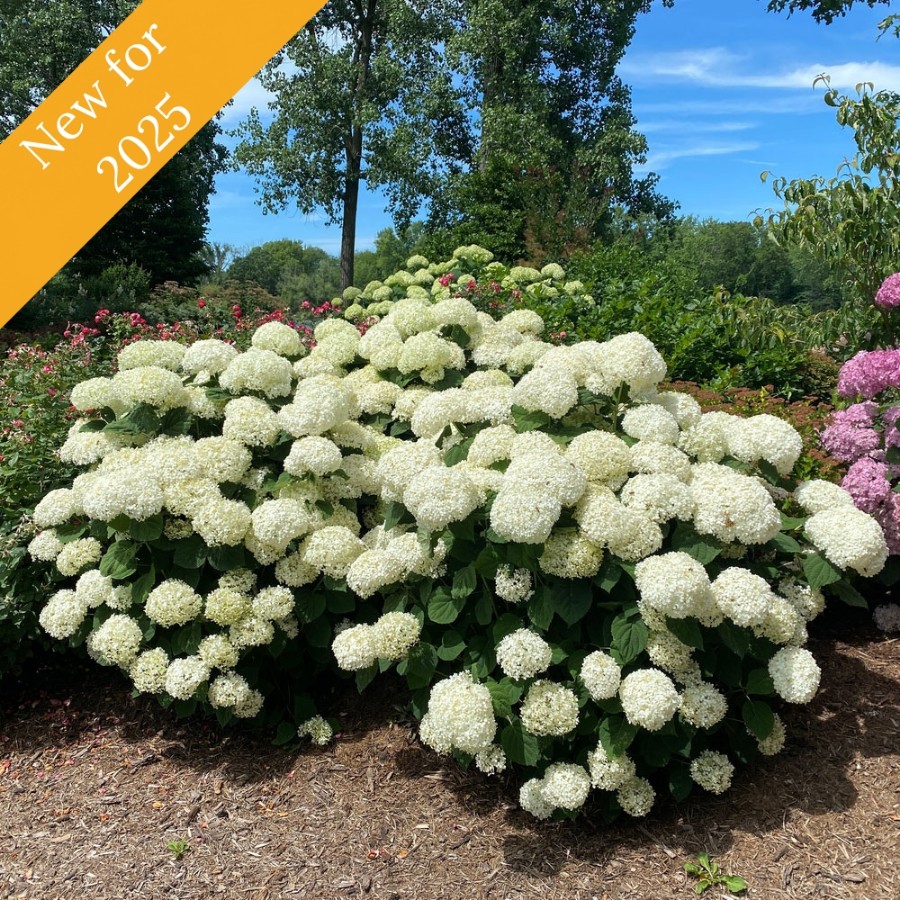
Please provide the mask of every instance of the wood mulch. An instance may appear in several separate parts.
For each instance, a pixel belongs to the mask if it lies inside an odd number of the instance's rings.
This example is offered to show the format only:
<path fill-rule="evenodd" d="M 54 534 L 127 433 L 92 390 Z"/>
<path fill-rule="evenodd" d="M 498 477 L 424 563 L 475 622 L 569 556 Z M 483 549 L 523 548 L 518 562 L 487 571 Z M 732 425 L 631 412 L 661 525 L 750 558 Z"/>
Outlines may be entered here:
<path fill-rule="evenodd" d="M 70 664 L 31 673 L 23 683 L 4 683 L 0 706 L 0 897 L 24 900 L 209 898 L 321 898 L 549 900 L 652 900 L 695 896 L 681 865 L 705 849 L 729 872 L 745 877 L 752 898 L 828 898 L 832 900 L 898 900 L 900 886 L 900 640 L 876 633 L 862 616 L 819 626 L 810 646 L 823 667 L 822 690 L 810 706 L 787 710 L 788 744 L 783 754 L 737 775 L 734 788 L 722 797 L 703 796 L 657 808 L 651 818 L 608 826 L 589 822 L 540 824 L 517 809 L 515 783 L 464 771 L 419 745 L 396 684 L 386 682 L 362 695 L 338 693 L 330 710 L 343 722 L 340 738 L 327 748 L 285 752 L 258 735 L 221 732 L 205 721 L 177 721 L 147 698 L 132 699 L 124 683 L 109 672 Z M 178 860 L 166 843 L 181 839 L 190 847 Z M 706 896 L 725 897 L 724 888 L 712 888 Z"/>

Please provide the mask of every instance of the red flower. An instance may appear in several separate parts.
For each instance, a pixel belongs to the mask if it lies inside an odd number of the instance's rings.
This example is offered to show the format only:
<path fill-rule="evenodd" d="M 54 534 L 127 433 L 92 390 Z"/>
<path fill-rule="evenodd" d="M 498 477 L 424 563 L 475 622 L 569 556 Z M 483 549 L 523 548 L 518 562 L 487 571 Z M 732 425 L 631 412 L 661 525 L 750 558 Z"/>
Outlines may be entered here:
<path fill-rule="evenodd" d="M 201 298 L 201 299 L 198 300 L 197 305 L 200 309 L 205 308 L 206 304 L 205 300 Z"/>

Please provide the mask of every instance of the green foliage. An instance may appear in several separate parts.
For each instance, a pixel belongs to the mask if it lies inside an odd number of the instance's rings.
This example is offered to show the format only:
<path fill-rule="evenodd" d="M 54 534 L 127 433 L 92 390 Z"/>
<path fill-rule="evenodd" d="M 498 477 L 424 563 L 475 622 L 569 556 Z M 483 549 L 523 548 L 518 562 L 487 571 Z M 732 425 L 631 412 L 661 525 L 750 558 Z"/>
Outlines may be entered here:
<path fill-rule="evenodd" d="M 286 304 L 295 305 L 304 300 L 310 300 L 319 303 L 332 299 L 339 294 L 339 262 L 323 250 L 315 247 L 304 247 L 300 241 L 280 240 L 266 243 L 252 249 L 247 253 L 236 257 L 227 270 L 226 277 L 234 281 L 255 282 L 270 294 L 277 296 Z"/>
<path fill-rule="evenodd" d="M 222 285 L 227 279 L 227 270 L 236 257 L 236 249 L 228 243 L 222 244 L 215 242 L 207 242 L 200 252 L 201 259 L 206 270 L 203 285 Z"/>
<path fill-rule="evenodd" d="M 38 615 L 49 594 L 59 587 L 59 579 L 46 564 L 37 564 L 29 558 L 24 546 L 33 534 L 33 529 L 26 525 L 17 526 L 7 521 L 3 521 L 0 533 L 0 680 L 7 676 L 20 674 L 24 666 L 37 650 L 61 650 L 59 643 L 49 639 L 39 625 Z"/>
<path fill-rule="evenodd" d="M 180 860 L 184 854 L 188 852 L 191 848 L 190 844 L 187 840 L 180 838 L 167 840 L 166 849 L 172 854 L 175 860 Z"/>
<path fill-rule="evenodd" d="M 112 312 L 122 312 L 140 309 L 145 306 L 149 298 L 151 277 L 149 273 L 135 262 L 127 265 L 119 264 L 106 269 L 98 277 L 87 279 L 82 286 L 86 295 L 85 304 L 89 303 L 95 309 L 106 309 Z"/>
<path fill-rule="evenodd" d="M 831 24 L 836 18 L 843 17 L 854 4 L 864 4 L 871 8 L 881 4 L 888 4 L 891 0 L 768 0 L 768 10 L 776 12 L 787 10 L 789 14 L 799 11 L 805 12 L 809 11 L 817 22 Z"/>
<path fill-rule="evenodd" d="M 656 193 L 656 176 L 635 179 L 633 167 L 645 159 L 647 141 L 635 130 L 628 89 L 616 75 L 616 68 L 632 38 L 637 17 L 651 7 L 647 0 L 584 7 L 566 2 L 524 4 L 510 0 L 464 3 L 466 22 L 448 41 L 447 52 L 464 88 L 464 102 L 470 111 L 472 155 L 465 169 L 449 180 L 445 192 L 431 200 L 429 227 L 446 243 L 490 245 L 504 263 L 525 259 L 538 266 L 548 259 L 565 259 L 597 238 L 609 223 L 616 205 L 627 207 L 633 215 L 651 211 L 661 218 L 670 216 L 675 207 Z"/>
<path fill-rule="evenodd" d="M 838 124 L 852 129 L 857 152 L 842 163 L 835 178 L 774 179 L 773 186 L 776 196 L 786 204 L 783 211 L 769 211 L 767 219 L 774 235 L 785 244 L 806 248 L 840 275 L 851 297 L 862 305 L 870 303 L 882 281 L 896 270 L 900 251 L 900 155 L 897 150 L 900 133 L 900 94 L 889 91 L 872 92 L 867 85 L 860 85 L 858 100 L 842 94 L 830 87 L 827 76 L 820 76 L 826 87 L 824 101 L 836 110 Z"/>
<path fill-rule="evenodd" d="M 694 889 L 697 894 L 703 894 L 708 888 L 718 885 L 723 885 L 732 894 L 742 893 L 748 889 L 748 885 L 744 879 L 738 876 L 723 873 L 717 863 L 711 859 L 705 851 L 697 855 L 696 862 L 685 863 L 683 867 L 688 874 L 695 876 L 698 880 Z"/>
<path fill-rule="evenodd" d="M 59 585 L 59 576 L 46 564 L 32 562 L 24 549 L 36 530 L 27 519 L 40 497 L 73 477 L 76 469 L 60 462 L 55 455 L 73 421 L 68 401 L 70 387 L 91 373 L 102 374 L 109 370 L 107 361 L 92 355 L 88 345 L 64 343 L 53 350 L 45 350 L 38 346 L 18 345 L 0 360 L 0 400 L 7 416 L 0 432 L 0 523 L 0 677 L 19 670 L 37 647 L 47 648 L 51 642 L 38 626 L 37 615 L 49 592 Z"/>
<path fill-rule="evenodd" d="M 398 233 L 392 229 L 384 229 L 376 235 L 374 250 L 358 251 L 355 255 L 355 283 L 363 286 L 373 281 L 382 281 L 404 267 L 408 258 L 419 252 L 428 252 L 422 248 L 424 227 L 424 222 L 412 222 L 407 228 Z"/>
<path fill-rule="evenodd" d="M 396 0 L 375 0 L 365 6 L 345 0 L 333 0 L 261 72 L 262 85 L 274 93 L 272 123 L 264 125 L 256 109 L 236 132 L 242 139 L 234 153 L 235 161 L 261 181 L 263 207 L 272 211 L 295 205 L 304 214 L 323 209 L 329 222 L 342 222 L 341 289 L 353 283 L 353 259 L 359 186 L 363 178 L 370 189 L 383 188 L 399 229 L 408 224 L 422 199 L 435 193 L 447 165 L 456 165 L 466 127 L 443 56 L 431 49 L 446 39 L 451 5 L 434 2 L 416 10 Z"/>

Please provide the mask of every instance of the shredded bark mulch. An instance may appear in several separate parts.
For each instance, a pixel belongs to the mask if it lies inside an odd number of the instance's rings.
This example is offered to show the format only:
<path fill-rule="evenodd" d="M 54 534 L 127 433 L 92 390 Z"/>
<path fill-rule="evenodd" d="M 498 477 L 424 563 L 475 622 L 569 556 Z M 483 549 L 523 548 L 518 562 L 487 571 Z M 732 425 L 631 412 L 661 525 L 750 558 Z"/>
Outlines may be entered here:
<path fill-rule="evenodd" d="M 682 864 L 705 849 L 726 871 L 746 878 L 750 897 L 894 900 L 900 896 L 900 640 L 887 638 L 857 621 L 851 629 L 827 624 L 809 644 L 823 668 L 822 689 L 811 706 L 787 710 L 788 742 L 784 753 L 737 775 L 733 789 L 721 797 L 697 796 L 682 804 L 663 804 L 646 820 L 627 820 L 608 826 L 582 818 L 576 823 L 539 823 L 517 808 L 515 782 L 465 771 L 418 744 L 397 683 L 386 682 L 360 696 L 342 688 L 328 710 L 342 722 L 340 738 L 327 748 L 286 751 L 270 745 L 263 735 L 222 732 L 205 720 L 178 721 L 146 698 L 132 699 L 125 684 L 109 672 L 68 663 L 34 673 L 22 684 L 5 683 L 0 705 L 0 897 L 26 900 L 208 898 L 322 898 L 546 900 L 652 900 L 695 896 Z M 177 860 L 168 843 L 181 840 L 190 847 Z M 718 886 L 705 896 L 727 896 Z"/>

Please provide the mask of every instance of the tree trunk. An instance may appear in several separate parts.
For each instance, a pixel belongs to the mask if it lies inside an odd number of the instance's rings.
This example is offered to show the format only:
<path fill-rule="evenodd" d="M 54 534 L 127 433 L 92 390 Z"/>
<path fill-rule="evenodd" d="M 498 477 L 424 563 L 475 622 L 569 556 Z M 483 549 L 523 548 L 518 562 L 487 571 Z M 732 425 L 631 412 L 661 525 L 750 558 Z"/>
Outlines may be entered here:
<path fill-rule="evenodd" d="M 353 131 L 346 155 L 346 183 L 343 201 L 342 232 L 340 259 L 340 287 L 342 291 L 353 284 L 354 272 L 355 240 L 360 176 L 362 148 L 362 130 L 357 127 Z"/>
<path fill-rule="evenodd" d="M 350 132 L 345 141 L 346 172 L 343 204 L 340 264 L 340 283 L 342 291 L 353 284 L 356 224 L 362 160 L 363 134 L 360 117 L 350 123 Z M 376 13 L 379 0 L 368 0 L 364 9 L 361 3 L 357 8 L 361 14 L 356 47 L 354 53 L 354 61 L 357 71 L 357 79 L 354 91 L 353 110 L 357 110 L 364 99 L 370 69 Z"/>

